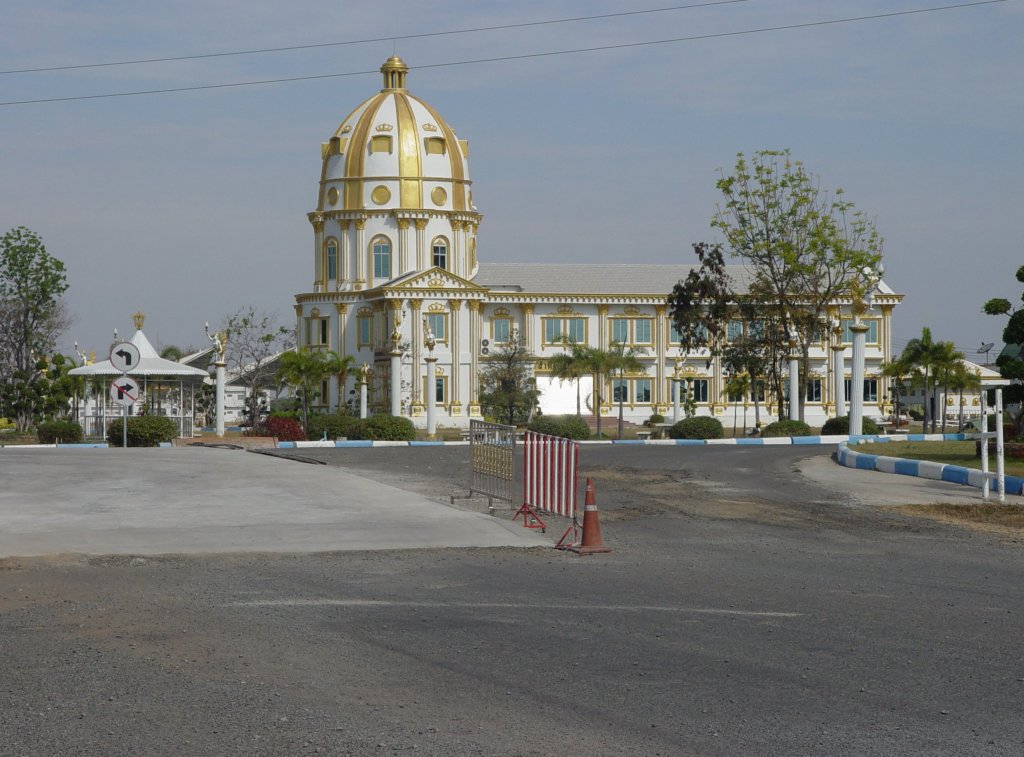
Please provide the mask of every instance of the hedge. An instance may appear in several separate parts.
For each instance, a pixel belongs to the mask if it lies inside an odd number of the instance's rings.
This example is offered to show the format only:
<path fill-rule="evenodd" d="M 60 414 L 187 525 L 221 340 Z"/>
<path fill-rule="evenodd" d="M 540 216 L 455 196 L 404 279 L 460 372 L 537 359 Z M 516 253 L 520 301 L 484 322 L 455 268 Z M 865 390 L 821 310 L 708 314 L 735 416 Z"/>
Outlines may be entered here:
<path fill-rule="evenodd" d="M 805 436 L 811 435 L 811 429 L 805 422 L 798 420 L 782 419 L 769 424 L 762 428 L 760 434 L 763 437 L 782 437 Z"/>
<path fill-rule="evenodd" d="M 416 439 L 416 431 L 412 421 L 408 418 L 400 416 L 380 415 L 375 415 L 352 426 L 353 433 L 349 437 L 359 439 L 389 441 L 411 441 Z"/>
<path fill-rule="evenodd" d="M 316 441 L 324 439 L 325 432 L 327 440 L 336 440 L 340 438 L 357 438 L 361 421 L 358 417 L 346 414 L 325 414 L 310 416 L 308 423 L 307 434 L 308 439 Z"/>
<path fill-rule="evenodd" d="M 824 435 L 845 435 L 849 434 L 849 415 L 827 419 L 820 432 Z M 862 417 L 862 434 L 867 435 L 876 435 L 880 433 L 880 429 L 872 418 Z"/>
<path fill-rule="evenodd" d="M 37 427 L 37 437 L 40 444 L 67 443 L 81 443 L 83 436 L 82 428 L 77 422 L 66 420 L 57 420 L 40 423 Z"/>
<path fill-rule="evenodd" d="M 576 440 L 588 440 L 592 434 L 590 428 L 580 416 L 572 415 L 539 415 L 530 422 L 527 427 L 531 431 L 543 434 Z"/>
<path fill-rule="evenodd" d="M 724 434 L 723 426 L 718 419 L 708 416 L 699 416 L 680 420 L 667 430 L 669 437 L 673 439 L 716 439 L 723 438 Z"/>
<path fill-rule="evenodd" d="M 129 417 L 127 429 L 127 442 L 129 447 L 154 447 L 162 443 L 169 442 L 179 435 L 178 425 L 173 419 L 161 416 L 144 415 Z M 113 446 L 121 446 L 123 442 L 123 419 L 115 419 L 108 427 L 106 440 Z"/>
<path fill-rule="evenodd" d="M 301 425 L 297 420 L 291 418 L 271 415 L 256 427 L 245 432 L 244 436 L 267 436 L 274 437 L 279 441 L 304 441 L 306 437 Z"/>

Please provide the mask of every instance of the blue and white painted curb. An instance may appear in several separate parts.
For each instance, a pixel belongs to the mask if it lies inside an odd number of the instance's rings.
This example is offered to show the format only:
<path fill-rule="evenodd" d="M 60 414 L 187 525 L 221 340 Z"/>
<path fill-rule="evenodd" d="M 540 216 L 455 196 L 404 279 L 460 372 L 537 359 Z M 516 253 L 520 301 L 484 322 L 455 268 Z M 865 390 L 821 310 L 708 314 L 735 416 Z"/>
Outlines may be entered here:
<path fill-rule="evenodd" d="M 837 462 L 846 467 L 862 470 L 872 470 L 892 474 L 913 476 L 969 486 L 979 489 L 983 488 L 985 479 L 981 471 L 976 469 L 927 461 L 923 461 L 864 453 L 850 449 L 847 443 L 840 443 L 837 453 Z M 1004 479 L 1006 493 L 1017 495 L 1024 493 L 1024 478 L 1006 475 Z M 990 491 L 997 491 L 997 482 L 990 471 L 989 485 Z M 968 435 L 959 434 L 954 436 L 968 439 Z M 927 435 L 941 437 L 944 435 Z"/>

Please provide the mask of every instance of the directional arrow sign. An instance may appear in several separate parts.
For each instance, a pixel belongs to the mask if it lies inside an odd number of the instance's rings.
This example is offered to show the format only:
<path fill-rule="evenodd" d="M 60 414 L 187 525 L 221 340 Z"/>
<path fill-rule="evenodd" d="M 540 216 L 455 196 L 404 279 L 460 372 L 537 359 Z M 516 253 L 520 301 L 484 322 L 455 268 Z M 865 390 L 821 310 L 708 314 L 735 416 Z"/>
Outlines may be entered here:
<path fill-rule="evenodd" d="M 141 357 L 139 350 L 133 343 L 125 341 L 115 344 L 111 349 L 109 360 L 114 368 L 122 372 L 129 372 L 137 368 Z"/>
<path fill-rule="evenodd" d="M 109 394 L 112 401 L 123 406 L 128 406 L 133 404 L 140 396 L 140 385 L 136 380 L 128 376 L 117 377 L 111 384 Z"/>

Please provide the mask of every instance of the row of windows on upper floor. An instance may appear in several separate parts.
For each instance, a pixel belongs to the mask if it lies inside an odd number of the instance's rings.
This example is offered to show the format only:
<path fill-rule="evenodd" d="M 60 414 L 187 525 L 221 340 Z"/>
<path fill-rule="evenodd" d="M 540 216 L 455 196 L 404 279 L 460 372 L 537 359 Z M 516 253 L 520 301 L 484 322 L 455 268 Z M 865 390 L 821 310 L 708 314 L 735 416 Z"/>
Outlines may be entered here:
<path fill-rule="evenodd" d="M 652 404 L 652 379 L 646 378 L 611 379 L 612 402 L 622 401 L 633 404 Z M 698 404 L 710 404 L 710 379 L 697 378 L 679 382 L 668 380 L 666 394 L 674 402 L 675 392 L 679 390 L 681 401 L 685 395 Z M 740 392 L 725 392 L 726 402 L 737 402 L 756 401 L 764 404 L 769 398 L 766 382 L 758 380 L 756 387 Z M 823 395 L 823 379 L 816 378 L 805 382 L 805 400 L 810 403 L 821 403 Z M 865 378 L 863 402 L 878 403 L 878 378 Z M 851 380 L 847 378 L 844 382 L 844 399 L 849 403 L 851 395 Z M 783 387 L 784 399 L 788 400 L 788 384 Z"/>
<path fill-rule="evenodd" d="M 581 317 L 542 317 L 543 342 L 544 346 L 562 346 L 568 343 L 588 344 L 588 319 Z M 610 342 L 637 346 L 654 346 L 654 319 L 643 317 L 617 318 L 608 318 Z M 305 345 L 329 346 L 329 319 L 307 318 Z M 515 330 L 511 317 L 495 316 L 490 319 L 490 339 L 497 344 L 509 343 Z M 424 316 L 437 342 L 446 343 L 449 337 L 449 313 L 429 313 Z M 356 318 L 357 347 L 373 347 L 373 316 L 367 315 Z M 743 334 L 743 321 L 730 321 L 726 330 L 726 341 L 733 341 Z M 878 320 L 862 321 L 868 328 L 866 343 L 878 344 Z M 674 324 L 669 320 L 667 347 L 679 345 L 680 335 Z M 842 320 L 842 342 L 852 343 L 851 320 Z M 390 331 L 390 320 L 384 323 L 385 338 Z"/>
<path fill-rule="evenodd" d="M 386 236 L 381 235 L 373 238 L 370 243 L 369 249 L 372 255 L 373 278 L 391 278 L 393 274 L 392 243 Z M 325 242 L 325 269 L 324 273 L 329 281 L 339 278 L 339 252 L 338 242 L 332 238 Z M 449 242 L 443 237 L 436 237 L 431 244 L 431 265 L 447 270 L 449 266 Z"/>

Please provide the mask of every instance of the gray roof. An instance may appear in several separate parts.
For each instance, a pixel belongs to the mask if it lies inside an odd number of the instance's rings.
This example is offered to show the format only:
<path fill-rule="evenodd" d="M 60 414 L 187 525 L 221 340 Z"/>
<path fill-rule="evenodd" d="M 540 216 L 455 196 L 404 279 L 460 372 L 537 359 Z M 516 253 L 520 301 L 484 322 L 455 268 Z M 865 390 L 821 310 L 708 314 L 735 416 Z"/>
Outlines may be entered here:
<path fill-rule="evenodd" d="M 672 265 L 600 264 L 549 264 L 545 263 L 503 264 L 481 263 L 474 283 L 497 290 L 549 293 L 610 294 L 645 294 L 666 296 L 678 281 L 685 278 L 695 266 L 686 264 Z M 738 290 L 745 291 L 749 278 L 748 270 L 743 266 L 725 266 Z"/>
<path fill-rule="evenodd" d="M 557 264 L 540 263 L 506 264 L 480 263 L 474 283 L 499 291 L 571 294 L 627 294 L 667 296 L 677 282 L 685 278 L 696 265 L 684 264 Z M 726 265 L 726 270 L 737 292 L 745 294 L 752 279 L 752 269 L 742 265 Z M 883 281 L 878 284 L 879 293 L 892 294 L 893 290 Z"/>
<path fill-rule="evenodd" d="M 207 372 L 184 364 L 162 358 L 158 354 L 143 332 L 139 329 L 130 340 L 138 349 L 140 354 L 140 364 L 127 373 L 132 376 L 155 377 L 171 377 L 184 380 L 189 379 L 194 382 L 201 381 L 209 376 Z M 75 376 L 118 376 L 123 372 L 113 367 L 109 359 L 104 361 L 72 369 L 68 374 Z"/>

